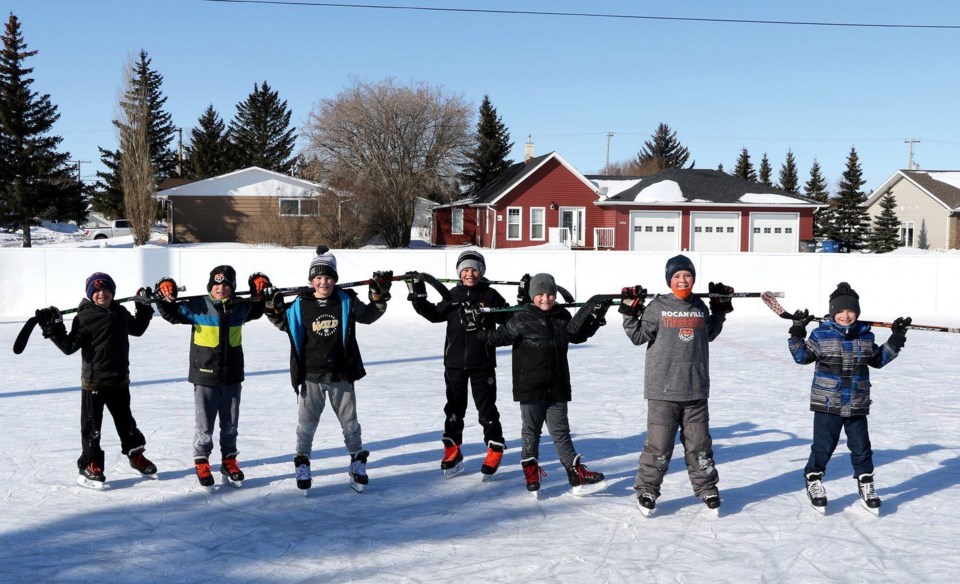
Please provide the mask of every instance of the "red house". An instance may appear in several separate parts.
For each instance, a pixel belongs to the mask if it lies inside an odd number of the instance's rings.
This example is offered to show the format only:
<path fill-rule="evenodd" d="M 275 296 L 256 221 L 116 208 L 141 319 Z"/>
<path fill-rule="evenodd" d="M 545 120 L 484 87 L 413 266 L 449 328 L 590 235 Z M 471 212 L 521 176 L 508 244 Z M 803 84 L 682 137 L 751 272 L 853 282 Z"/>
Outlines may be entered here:
<path fill-rule="evenodd" d="M 808 249 L 813 239 L 813 215 L 822 205 L 794 194 L 712 170 L 670 169 L 648 177 L 584 176 L 554 151 L 512 166 L 473 197 L 433 208 L 433 245 L 473 245 L 489 248 L 507 248 L 533 246 L 551 242 L 574 248 L 657 251 L 794 252 Z"/>

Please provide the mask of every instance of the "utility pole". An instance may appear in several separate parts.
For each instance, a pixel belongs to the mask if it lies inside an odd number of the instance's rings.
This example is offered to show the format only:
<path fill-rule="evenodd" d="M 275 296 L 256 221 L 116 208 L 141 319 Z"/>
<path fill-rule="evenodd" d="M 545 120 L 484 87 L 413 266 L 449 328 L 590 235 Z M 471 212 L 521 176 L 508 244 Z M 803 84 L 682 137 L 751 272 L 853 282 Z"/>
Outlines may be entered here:
<path fill-rule="evenodd" d="M 606 160 L 605 172 L 609 173 L 610 157 L 610 148 L 611 140 L 614 135 L 614 132 L 607 132 L 607 137 Z"/>
<path fill-rule="evenodd" d="M 182 135 L 183 131 L 182 127 L 177 127 L 178 139 L 178 177 L 183 178 L 183 148 Z"/>
<path fill-rule="evenodd" d="M 86 163 L 88 164 L 92 161 L 76 160 L 72 160 L 68 162 L 76 164 L 77 179 L 78 183 L 82 183 L 81 172 L 81 164 Z"/>
<path fill-rule="evenodd" d="M 908 165 L 907 170 L 915 170 L 914 158 L 913 157 L 913 144 L 922 142 L 920 139 L 907 139 L 903 141 L 909 145 L 909 152 Z"/>

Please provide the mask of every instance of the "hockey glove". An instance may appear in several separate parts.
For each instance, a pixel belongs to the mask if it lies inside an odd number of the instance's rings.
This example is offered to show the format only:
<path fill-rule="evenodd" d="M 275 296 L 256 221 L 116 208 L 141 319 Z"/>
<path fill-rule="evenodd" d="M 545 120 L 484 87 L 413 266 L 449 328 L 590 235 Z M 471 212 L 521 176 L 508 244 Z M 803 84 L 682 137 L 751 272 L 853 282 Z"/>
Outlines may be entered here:
<path fill-rule="evenodd" d="M 732 298 L 728 296 L 722 297 L 715 297 L 711 296 L 709 304 L 711 312 L 717 314 L 725 314 L 733 311 Z M 720 282 L 715 283 L 711 282 L 708 285 L 708 290 L 711 295 L 715 294 L 730 295 L 734 293 L 734 288 L 723 284 Z"/>
<path fill-rule="evenodd" d="M 474 333 L 480 329 L 482 316 L 479 311 L 479 309 L 475 303 L 469 300 L 464 300 L 460 306 L 460 315 L 461 321 L 467 333 Z"/>
<path fill-rule="evenodd" d="M 252 296 L 263 297 L 265 296 L 264 291 L 266 288 L 271 287 L 271 283 L 269 277 L 260 272 L 255 272 L 249 276 L 248 281 L 249 290 Z"/>
<path fill-rule="evenodd" d="M 62 316 L 58 308 L 54 306 L 49 307 L 36 310 L 35 315 L 37 322 L 40 326 L 45 328 L 63 322 Z"/>
<path fill-rule="evenodd" d="M 371 278 L 368 291 L 368 297 L 371 302 L 376 303 L 385 303 L 391 299 L 391 295 L 389 291 L 392 284 L 393 271 L 375 271 Z"/>
<path fill-rule="evenodd" d="M 517 292 L 517 304 L 521 306 L 530 303 L 531 299 L 529 295 L 529 290 L 531 277 L 530 274 L 524 274 L 518 285 Z"/>
<path fill-rule="evenodd" d="M 264 308 L 269 312 L 275 314 L 282 312 L 284 305 L 283 292 L 273 286 L 269 286 L 262 291 L 263 298 L 265 299 Z"/>
<path fill-rule="evenodd" d="M 154 287 L 158 295 L 163 299 L 169 302 L 173 302 L 177 298 L 178 292 L 178 288 L 176 282 L 172 278 L 164 277 L 157 281 Z"/>
<path fill-rule="evenodd" d="M 789 330 L 790 337 L 806 338 L 806 326 L 815 318 L 810 315 L 808 310 L 804 309 L 795 311 L 792 325 Z"/>
<path fill-rule="evenodd" d="M 605 315 L 607 311 L 612 304 L 613 301 L 609 299 L 604 299 L 597 301 L 590 299 L 588 303 L 591 315 L 595 320 L 598 327 L 606 325 Z"/>
<path fill-rule="evenodd" d="M 891 328 L 892 334 L 887 343 L 898 352 L 905 346 L 907 328 L 912 322 L 912 317 L 899 317 L 893 321 Z"/>
<path fill-rule="evenodd" d="M 137 307 L 144 306 L 150 307 L 151 302 L 150 302 L 153 297 L 153 290 L 149 287 L 140 287 L 135 294 L 136 300 Z"/>
<path fill-rule="evenodd" d="M 405 281 L 408 291 L 407 300 L 413 302 L 425 301 L 427 298 L 426 284 L 418 272 L 409 272 L 405 275 L 409 276 Z"/>
<path fill-rule="evenodd" d="M 630 317 L 639 318 L 642 314 L 647 293 L 646 289 L 640 285 L 633 285 L 635 286 L 621 288 L 621 302 L 618 311 L 622 314 Z"/>

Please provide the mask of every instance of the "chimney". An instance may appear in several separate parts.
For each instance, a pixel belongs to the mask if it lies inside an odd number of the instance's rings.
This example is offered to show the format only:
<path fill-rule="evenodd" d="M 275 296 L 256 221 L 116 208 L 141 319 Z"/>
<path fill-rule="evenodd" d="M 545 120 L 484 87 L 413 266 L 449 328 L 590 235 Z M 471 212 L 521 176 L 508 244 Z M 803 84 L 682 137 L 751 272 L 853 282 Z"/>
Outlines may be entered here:
<path fill-rule="evenodd" d="M 532 135 L 528 135 L 528 141 L 524 145 L 524 161 L 525 163 L 531 160 L 534 156 L 534 146 L 532 140 Z"/>

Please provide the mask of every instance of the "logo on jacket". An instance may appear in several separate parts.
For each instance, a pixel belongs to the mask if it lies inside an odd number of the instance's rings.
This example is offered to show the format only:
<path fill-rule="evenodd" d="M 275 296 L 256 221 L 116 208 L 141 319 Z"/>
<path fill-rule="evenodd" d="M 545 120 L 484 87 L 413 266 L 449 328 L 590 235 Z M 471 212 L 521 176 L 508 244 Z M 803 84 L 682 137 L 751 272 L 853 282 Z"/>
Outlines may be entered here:
<path fill-rule="evenodd" d="M 328 315 L 321 315 L 311 325 L 312 332 L 317 335 L 323 337 L 328 337 L 335 334 L 339 323 L 339 319 Z"/>
<path fill-rule="evenodd" d="M 679 328 L 679 337 L 682 341 L 687 342 L 691 341 L 695 337 L 694 333 L 695 329 L 691 328 Z"/>

